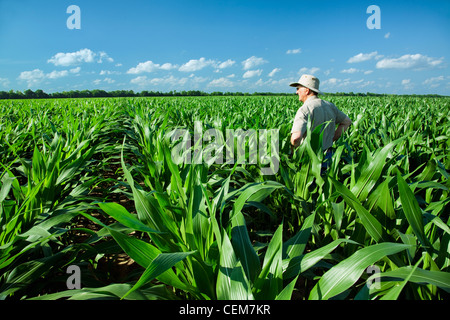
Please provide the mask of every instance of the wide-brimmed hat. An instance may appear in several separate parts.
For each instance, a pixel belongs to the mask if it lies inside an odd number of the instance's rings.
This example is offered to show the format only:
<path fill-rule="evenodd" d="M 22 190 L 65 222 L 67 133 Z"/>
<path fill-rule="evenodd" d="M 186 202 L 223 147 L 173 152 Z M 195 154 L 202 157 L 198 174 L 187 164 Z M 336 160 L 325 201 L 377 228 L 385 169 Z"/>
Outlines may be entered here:
<path fill-rule="evenodd" d="M 307 88 L 319 94 L 321 93 L 319 90 L 319 86 L 320 82 L 318 78 L 312 75 L 305 74 L 300 77 L 300 78 L 298 82 L 289 84 L 291 87 L 295 87 L 302 86 Z"/>

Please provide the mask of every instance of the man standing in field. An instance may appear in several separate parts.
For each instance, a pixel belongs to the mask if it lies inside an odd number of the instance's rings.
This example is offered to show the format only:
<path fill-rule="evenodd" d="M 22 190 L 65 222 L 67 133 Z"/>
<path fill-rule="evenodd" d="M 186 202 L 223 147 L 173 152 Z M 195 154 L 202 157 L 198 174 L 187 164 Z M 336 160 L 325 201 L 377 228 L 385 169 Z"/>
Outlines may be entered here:
<path fill-rule="evenodd" d="M 297 88 L 296 94 L 299 96 L 299 100 L 304 103 L 298 110 L 295 116 L 293 126 L 291 132 L 291 144 L 293 149 L 299 146 L 306 136 L 308 120 L 310 117 L 312 124 L 312 131 L 316 127 L 325 123 L 323 135 L 322 148 L 326 154 L 322 168 L 322 172 L 327 169 L 330 164 L 332 153 L 332 148 L 333 142 L 340 138 L 343 132 L 348 129 L 352 122 L 350 118 L 340 110 L 332 103 L 318 98 L 319 90 L 319 79 L 311 75 L 302 75 L 298 82 L 289 85 Z"/>
<path fill-rule="evenodd" d="M 322 148 L 327 155 L 331 153 L 331 148 L 335 140 L 339 139 L 343 132 L 348 129 L 352 122 L 348 116 L 341 111 L 332 103 L 318 98 L 319 90 L 319 79 L 311 75 L 302 75 L 298 82 L 289 85 L 297 88 L 296 94 L 299 96 L 299 101 L 303 101 L 303 105 L 299 108 L 295 116 L 293 126 L 291 132 L 291 145 L 295 148 L 299 146 L 305 137 L 307 129 L 308 118 L 310 118 L 313 126 L 312 130 L 319 125 L 331 121 L 325 126 L 323 136 L 323 144 Z"/>

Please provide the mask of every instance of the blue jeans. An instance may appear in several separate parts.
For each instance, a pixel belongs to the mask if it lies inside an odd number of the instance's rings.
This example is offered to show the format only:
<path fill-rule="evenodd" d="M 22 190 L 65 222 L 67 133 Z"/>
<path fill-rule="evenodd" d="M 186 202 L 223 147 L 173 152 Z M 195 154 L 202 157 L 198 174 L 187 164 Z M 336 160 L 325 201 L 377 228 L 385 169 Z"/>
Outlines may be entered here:
<path fill-rule="evenodd" d="M 321 170 L 321 174 L 324 174 L 328 169 L 331 165 L 331 161 L 333 154 L 333 152 L 331 148 L 330 148 L 325 151 L 324 152 L 324 158 L 322 164 Z"/>

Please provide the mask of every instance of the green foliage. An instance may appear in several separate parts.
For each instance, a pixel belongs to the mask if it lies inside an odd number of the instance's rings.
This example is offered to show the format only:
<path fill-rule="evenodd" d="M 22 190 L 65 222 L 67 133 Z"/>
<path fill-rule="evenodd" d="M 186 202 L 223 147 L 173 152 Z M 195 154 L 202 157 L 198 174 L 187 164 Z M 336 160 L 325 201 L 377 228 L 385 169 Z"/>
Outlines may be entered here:
<path fill-rule="evenodd" d="M 293 299 L 444 299 L 450 291 L 449 167 L 450 130 L 447 98 L 329 96 L 353 120 L 353 125 L 336 143 L 328 170 L 323 171 L 320 128 L 308 132 L 305 141 L 291 154 L 289 141 L 291 124 L 299 104 L 296 98 L 288 97 L 180 97 L 3 101 L 0 105 L 0 299 Z M 226 135 L 227 129 L 279 129 L 279 171 L 274 175 L 262 175 L 260 163 L 219 163 L 215 161 L 176 164 L 171 157 L 177 141 L 171 141 L 168 133 L 177 128 L 186 130 L 193 136 L 199 120 L 203 131 L 214 128 Z M 82 290 L 67 290 L 65 269 L 72 264 L 82 265 Z M 119 265 L 113 259 L 125 255 L 135 266 L 119 279 L 113 274 Z M 250 158 L 249 141 L 242 143 L 246 159 Z M 365 284 L 377 280 L 380 286 L 370 288 Z M 376 266 L 380 272 L 373 275 L 366 270 Z M 209 140 L 196 141 L 207 148 Z M 112 260 L 112 269 L 105 267 Z"/>

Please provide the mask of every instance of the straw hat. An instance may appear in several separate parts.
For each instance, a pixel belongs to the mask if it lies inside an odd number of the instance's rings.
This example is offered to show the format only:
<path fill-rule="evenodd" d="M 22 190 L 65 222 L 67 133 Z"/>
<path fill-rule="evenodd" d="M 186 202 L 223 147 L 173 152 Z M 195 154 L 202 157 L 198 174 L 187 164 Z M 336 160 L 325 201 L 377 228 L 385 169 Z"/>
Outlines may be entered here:
<path fill-rule="evenodd" d="M 319 79 L 312 75 L 303 74 L 300 78 L 298 82 L 289 84 L 291 87 L 295 87 L 302 86 L 307 88 L 319 94 L 320 93 L 319 89 L 319 85 L 320 83 Z"/>

